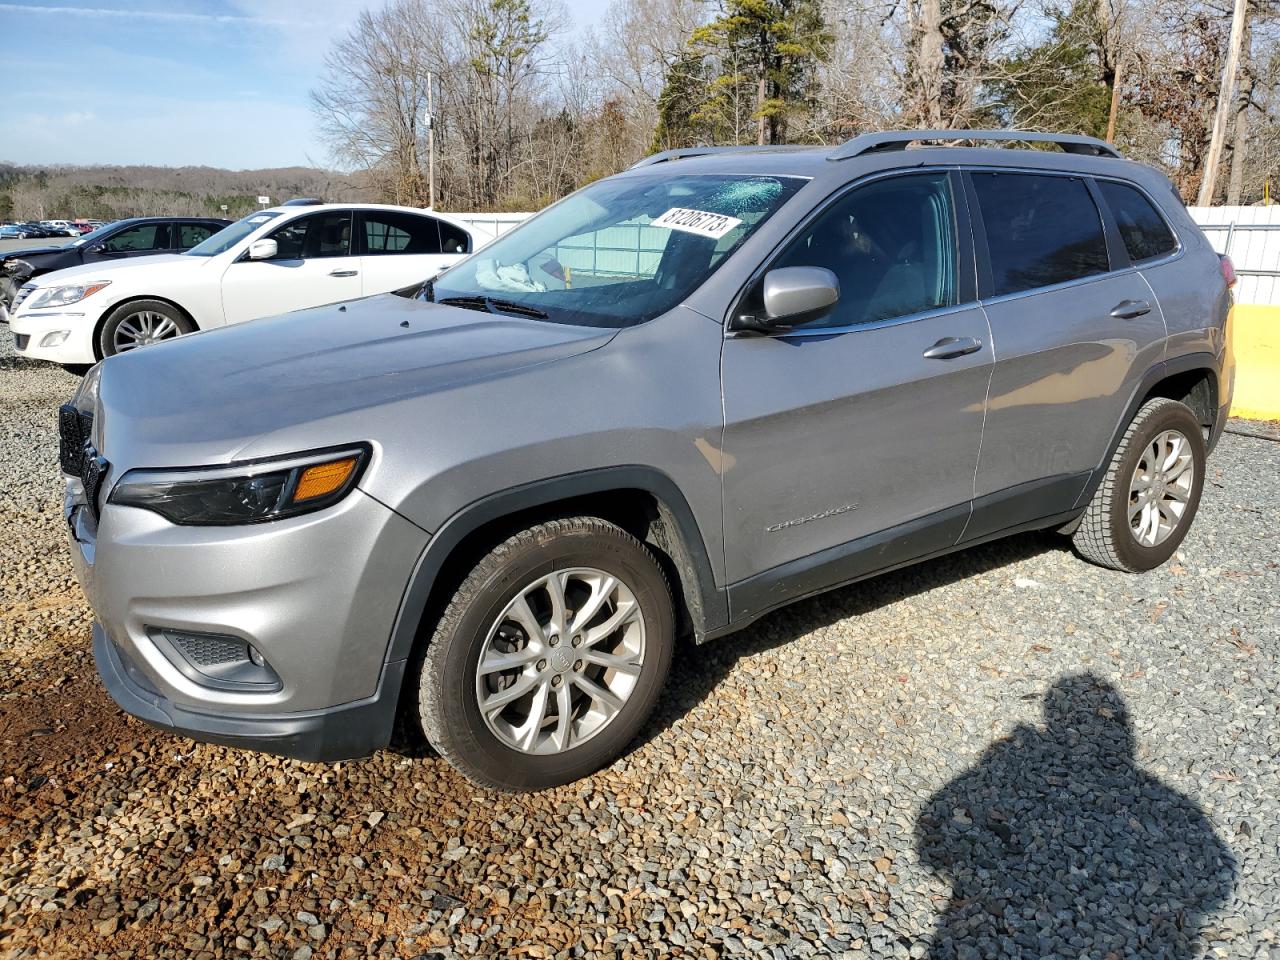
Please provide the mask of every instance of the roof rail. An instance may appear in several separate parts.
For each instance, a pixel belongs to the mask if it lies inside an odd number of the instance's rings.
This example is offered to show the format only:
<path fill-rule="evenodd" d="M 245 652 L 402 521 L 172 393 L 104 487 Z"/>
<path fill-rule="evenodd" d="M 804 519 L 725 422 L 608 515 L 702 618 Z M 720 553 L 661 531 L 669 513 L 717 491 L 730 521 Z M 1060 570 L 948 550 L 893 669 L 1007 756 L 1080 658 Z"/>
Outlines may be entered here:
<path fill-rule="evenodd" d="M 721 146 L 707 146 L 672 149 L 648 156 L 634 164 L 628 169 L 634 169 L 679 159 L 719 154 L 767 152 L 778 152 L 815 149 L 813 145 L 753 145 Z"/>
<path fill-rule="evenodd" d="M 908 144 L 919 141 L 1017 141 L 1033 143 L 1054 143 L 1067 153 L 1118 158 L 1122 157 L 1112 144 L 1096 138 L 1078 135 L 1009 130 L 928 130 L 892 131 L 861 134 L 849 140 L 829 154 L 827 159 L 834 161 L 847 159 L 873 152 L 905 149 Z"/>
<path fill-rule="evenodd" d="M 317 198 L 294 198 L 282 203 L 281 206 L 305 206 L 322 205 L 324 201 Z"/>

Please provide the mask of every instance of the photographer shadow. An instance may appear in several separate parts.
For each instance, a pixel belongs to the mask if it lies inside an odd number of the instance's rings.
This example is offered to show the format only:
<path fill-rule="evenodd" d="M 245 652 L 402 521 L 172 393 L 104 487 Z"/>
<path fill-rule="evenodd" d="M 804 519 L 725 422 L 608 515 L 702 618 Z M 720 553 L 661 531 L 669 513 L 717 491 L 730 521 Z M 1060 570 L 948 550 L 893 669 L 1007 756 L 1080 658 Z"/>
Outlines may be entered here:
<path fill-rule="evenodd" d="M 1045 695 L 1043 726 L 1022 725 L 989 747 L 979 760 L 929 799 L 918 816 L 914 841 L 921 861 L 951 883 L 951 900 L 936 921 L 928 955 L 933 960 L 974 960 L 991 957 L 1143 957 L 1179 960 L 1199 955 L 1203 924 L 1230 895 L 1237 871 L 1235 861 L 1198 804 L 1136 766 L 1134 738 L 1125 702 L 1116 689 L 1094 674 L 1061 677 Z"/>

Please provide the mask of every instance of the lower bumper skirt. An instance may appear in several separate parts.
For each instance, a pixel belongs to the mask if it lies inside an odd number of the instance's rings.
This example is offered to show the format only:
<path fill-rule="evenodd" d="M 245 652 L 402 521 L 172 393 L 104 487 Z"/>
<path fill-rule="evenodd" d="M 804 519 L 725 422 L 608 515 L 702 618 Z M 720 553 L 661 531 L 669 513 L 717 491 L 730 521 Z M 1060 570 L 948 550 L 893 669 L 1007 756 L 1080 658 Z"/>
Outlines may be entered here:
<path fill-rule="evenodd" d="M 99 623 L 93 625 L 93 650 L 98 672 L 109 694 L 123 710 L 153 726 L 203 742 L 249 749 L 311 762 L 329 762 L 363 757 L 389 744 L 406 661 L 387 662 L 376 695 L 367 699 L 312 712 L 257 716 L 204 714 L 182 708 L 151 688 L 140 671 L 133 669 Z"/>

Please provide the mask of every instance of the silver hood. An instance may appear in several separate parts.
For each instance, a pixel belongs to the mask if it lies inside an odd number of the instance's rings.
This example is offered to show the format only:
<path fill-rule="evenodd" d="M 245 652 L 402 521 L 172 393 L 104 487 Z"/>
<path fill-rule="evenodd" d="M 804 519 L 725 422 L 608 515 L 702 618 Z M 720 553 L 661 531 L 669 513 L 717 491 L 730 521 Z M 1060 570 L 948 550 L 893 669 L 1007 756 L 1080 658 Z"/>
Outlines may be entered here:
<path fill-rule="evenodd" d="M 117 468 L 207 465 L 378 438 L 385 418 L 421 420 L 426 430 L 432 418 L 448 415 L 448 402 L 422 403 L 425 396 L 449 392 L 596 349 L 616 335 L 617 330 L 588 328 L 492 314 L 384 295 L 312 309 L 189 336 L 112 358 L 103 362 L 96 430 L 102 453 Z"/>

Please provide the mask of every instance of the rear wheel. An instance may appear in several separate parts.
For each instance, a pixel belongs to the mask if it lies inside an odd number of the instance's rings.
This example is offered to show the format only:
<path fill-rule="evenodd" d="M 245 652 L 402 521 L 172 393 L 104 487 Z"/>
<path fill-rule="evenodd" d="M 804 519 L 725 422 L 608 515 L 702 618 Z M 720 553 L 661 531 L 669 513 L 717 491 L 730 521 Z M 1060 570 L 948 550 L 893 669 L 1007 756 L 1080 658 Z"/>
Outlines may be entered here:
<path fill-rule="evenodd" d="M 141 300 L 123 304 L 111 313 L 103 325 L 99 337 L 99 350 L 103 358 L 194 332 L 194 324 L 179 310 L 167 302 L 155 300 Z"/>
<path fill-rule="evenodd" d="M 1185 538 L 1197 510 L 1203 485 L 1207 452 L 1202 426 L 1187 405 L 1169 399 L 1155 398 L 1146 402 L 1134 417 L 1114 455 L 1110 466 L 1073 537 L 1073 544 L 1082 557 L 1102 566 L 1130 572 L 1146 571 L 1165 563 Z"/>
<path fill-rule="evenodd" d="M 536 790 L 571 782 L 598 770 L 617 757 L 638 732 L 652 710 L 668 671 L 674 642 L 674 616 L 670 592 L 662 569 L 642 544 L 621 529 L 598 518 L 580 517 L 539 524 L 504 541 L 476 565 L 447 607 L 425 652 L 419 679 L 419 718 L 428 742 L 467 777 L 483 785 L 509 791 Z"/>

